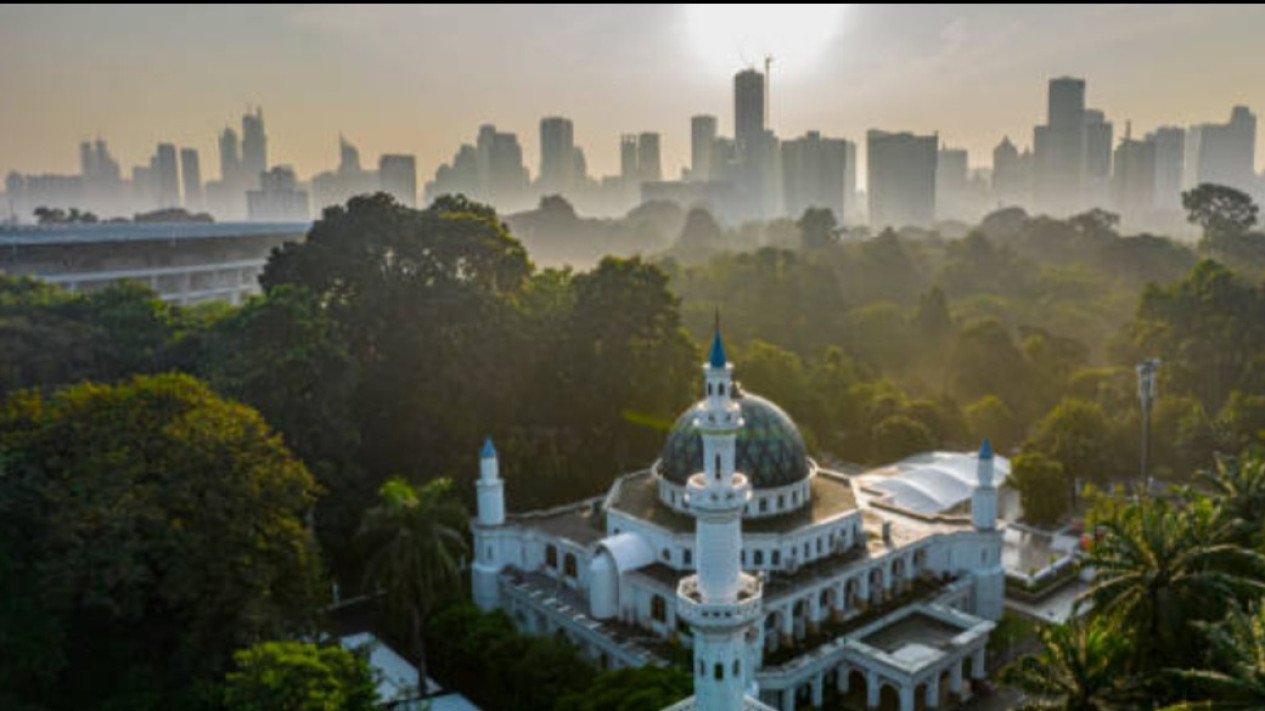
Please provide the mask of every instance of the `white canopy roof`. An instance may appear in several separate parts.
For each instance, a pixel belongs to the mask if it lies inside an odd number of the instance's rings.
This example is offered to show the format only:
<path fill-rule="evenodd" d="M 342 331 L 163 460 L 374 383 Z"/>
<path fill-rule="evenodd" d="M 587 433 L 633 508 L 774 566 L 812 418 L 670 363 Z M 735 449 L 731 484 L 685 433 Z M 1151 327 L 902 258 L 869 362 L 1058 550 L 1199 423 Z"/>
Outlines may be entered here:
<path fill-rule="evenodd" d="M 875 475 L 866 476 L 866 483 L 872 488 L 891 495 L 892 505 L 922 514 L 933 514 L 945 511 L 970 498 L 978 481 L 976 453 L 935 451 L 910 457 L 891 466 L 897 474 L 887 476 Z M 993 483 L 999 488 L 1010 474 L 1010 461 L 1004 457 L 995 455 Z"/>

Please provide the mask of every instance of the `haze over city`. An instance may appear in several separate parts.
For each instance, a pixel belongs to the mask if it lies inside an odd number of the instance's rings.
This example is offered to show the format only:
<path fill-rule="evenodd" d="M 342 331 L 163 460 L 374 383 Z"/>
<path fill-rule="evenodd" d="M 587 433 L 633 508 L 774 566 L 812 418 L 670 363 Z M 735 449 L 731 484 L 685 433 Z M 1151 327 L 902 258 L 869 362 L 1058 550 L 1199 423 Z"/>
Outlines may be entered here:
<path fill-rule="evenodd" d="M 7 6 L 0 8 L 0 84 L 7 108 L 0 115 L 0 173 L 65 173 L 78 166 L 77 142 L 102 136 L 125 166 L 146 160 L 158 140 L 198 149 L 210 178 L 217 133 L 250 106 L 265 107 L 273 162 L 292 165 L 302 180 L 333 165 L 341 132 L 367 155 L 413 153 L 424 179 L 485 121 L 519 134 L 527 165 L 537 166 L 537 124 L 542 116 L 568 116 L 594 175 L 618 172 L 618 135 L 645 130 L 661 133 L 664 177 L 674 178 L 689 161 L 689 116 L 703 112 L 718 115 L 722 134 L 731 132 L 730 76 L 772 54 L 770 124 L 784 137 L 814 130 L 860 142 L 868 128 L 933 133 L 970 153 L 972 166 L 988 165 L 990 151 L 1006 134 L 1020 147 L 1031 144 L 1031 127 L 1045 116 L 1046 81 L 1065 74 L 1086 79 L 1089 104 L 1106 112 L 1121 136 L 1127 119 L 1137 136 L 1160 125 L 1224 121 L 1231 106 L 1265 107 L 1265 83 L 1260 80 L 1259 29 L 1265 22 L 1261 6 L 891 7 L 845 6 L 811 9 L 777 6 L 704 10 L 689 6 L 476 7 L 262 6 L 204 7 L 136 6 L 81 7 Z"/>

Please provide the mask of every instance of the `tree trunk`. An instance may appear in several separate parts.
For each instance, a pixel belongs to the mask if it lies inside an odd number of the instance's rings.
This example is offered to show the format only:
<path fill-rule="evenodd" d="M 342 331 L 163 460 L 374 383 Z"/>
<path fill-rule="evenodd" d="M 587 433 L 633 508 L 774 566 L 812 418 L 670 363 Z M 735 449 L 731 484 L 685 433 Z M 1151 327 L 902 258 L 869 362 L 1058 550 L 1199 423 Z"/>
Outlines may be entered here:
<path fill-rule="evenodd" d="M 412 626 L 412 640 L 416 666 L 418 673 L 418 691 L 419 697 L 424 697 L 427 692 L 427 673 L 424 641 L 422 612 L 419 606 L 415 605 L 411 607 Z"/>

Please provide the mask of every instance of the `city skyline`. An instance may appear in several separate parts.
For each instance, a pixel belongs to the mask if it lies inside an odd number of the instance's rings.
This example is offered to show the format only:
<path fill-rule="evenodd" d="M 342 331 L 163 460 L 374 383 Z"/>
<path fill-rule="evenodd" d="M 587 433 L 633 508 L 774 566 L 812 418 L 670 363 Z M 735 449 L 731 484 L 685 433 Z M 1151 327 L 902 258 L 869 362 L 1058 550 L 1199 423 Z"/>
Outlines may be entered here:
<path fill-rule="evenodd" d="M 420 180 L 431 174 L 483 122 L 518 135 L 534 180 L 540 164 L 539 120 L 550 115 L 568 118 L 592 175 L 619 174 L 619 135 L 655 132 L 662 136 L 662 174 L 672 180 L 690 163 L 690 119 L 699 114 L 716 115 L 721 135 L 733 135 L 730 77 L 773 52 L 769 124 L 787 139 L 814 130 L 862 143 L 868 129 L 937 133 L 945 143 L 969 150 L 971 166 L 987 165 L 1003 135 L 1020 148 L 1032 148 L 1032 126 L 1045 120 L 1047 80 L 1068 74 L 1086 80 L 1088 101 L 1120 129 L 1128 120 L 1138 136 L 1162 126 L 1223 122 L 1234 104 L 1265 107 L 1265 83 L 1252 56 L 1252 17 L 1265 19 L 1265 10 L 1256 7 L 1060 8 L 896 8 L 847 6 L 831 15 L 839 27 L 810 33 L 821 48 L 796 54 L 770 30 L 767 38 L 743 36 L 741 26 L 702 27 L 690 8 L 464 8 L 250 7 L 219 10 L 204 8 L 54 8 L 20 6 L 0 8 L 0 87 L 21 100 L 0 118 L 0 172 L 65 173 L 77 169 L 79 141 L 104 137 L 124 168 L 143 162 L 160 142 L 196 149 L 204 158 L 203 181 L 217 177 L 216 138 L 248 104 L 265 107 L 270 163 L 290 165 L 305 180 L 334 165 L 341 133 L 368 155 L 415 154 Z M 802 22 L 805 10 L 789 9 L 774 16 Z M 468 45 L 472 31 L 485 39 L 475 51 Z M 729 59 L 723 56 L 726 32 L 733 37 Z"/>

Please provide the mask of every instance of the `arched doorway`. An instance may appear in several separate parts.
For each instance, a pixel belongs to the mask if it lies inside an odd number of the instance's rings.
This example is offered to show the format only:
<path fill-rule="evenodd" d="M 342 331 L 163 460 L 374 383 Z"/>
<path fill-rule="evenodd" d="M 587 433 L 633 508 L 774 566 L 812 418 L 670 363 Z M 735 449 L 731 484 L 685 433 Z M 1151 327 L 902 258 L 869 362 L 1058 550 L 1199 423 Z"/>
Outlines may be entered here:
<path fill-rule="evenodd" d="M 766 653 L 771 653 L 777 651 L 781 645 L 782 629 L 782 613 L 777 610 L 771 610 L 765 615 L 764 628 L 764 647 Z"/>
<path fill-rule="evenodd" d="M 878 711 L 900 711 L 900 696 L 899 691 L 894 685 L 889 682 L 883 682 L 880 690 Z"/>
<path fill-rule="evenodd" d="M 842 696 L 843 702 L 841 706 L 848 709 L 860 709 L 867 708 L 868 698 L 868 692 L 865 674 L 858 670 L 852 670 L 847 673 L 848 687 Z"/>
<path fill-rule="evenodd" d="M 808 604 L 806 600 L 800 599 L 795 602 L 792 609 L 793 629 L 793 636 L 796 641 L 801 641 L 806 638 L 808 623 Z"/>

